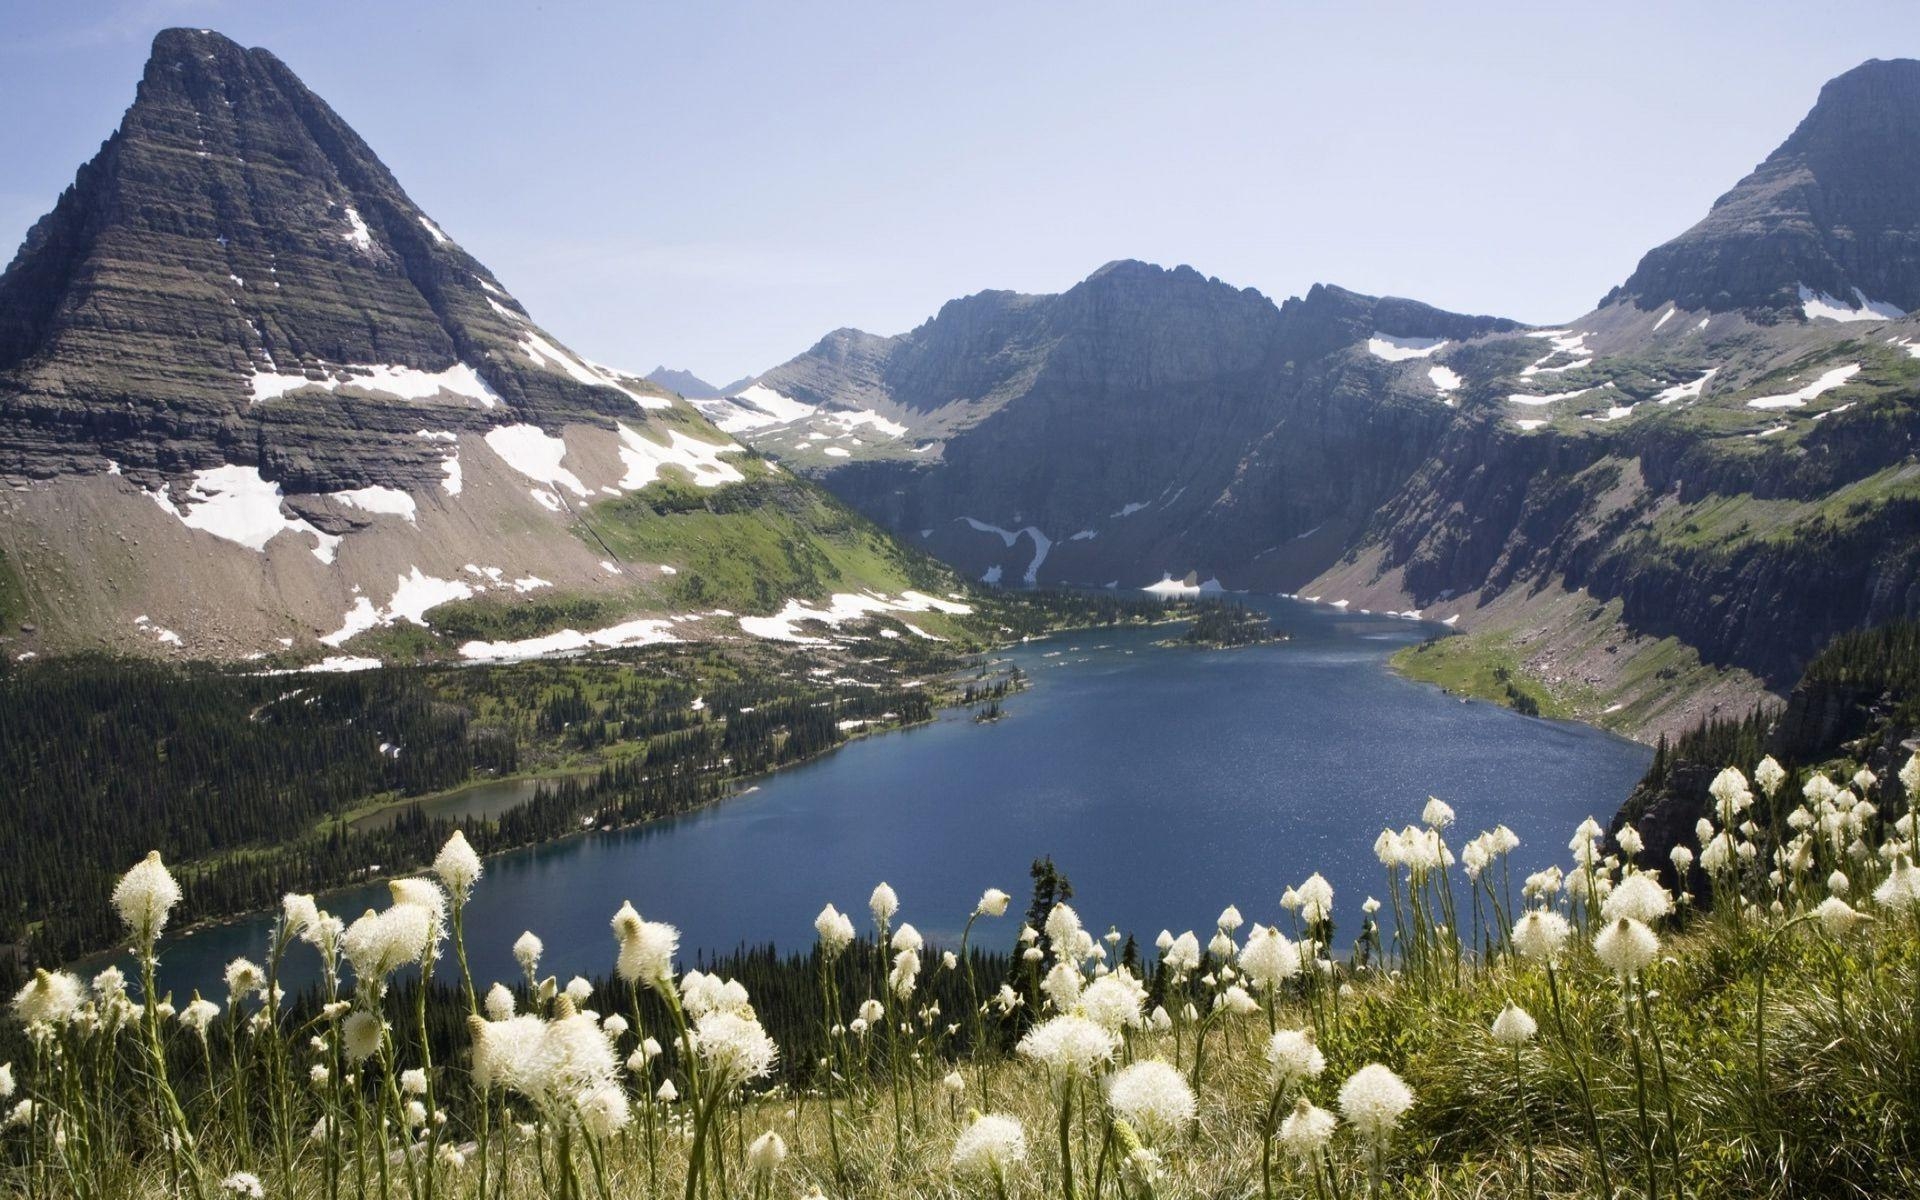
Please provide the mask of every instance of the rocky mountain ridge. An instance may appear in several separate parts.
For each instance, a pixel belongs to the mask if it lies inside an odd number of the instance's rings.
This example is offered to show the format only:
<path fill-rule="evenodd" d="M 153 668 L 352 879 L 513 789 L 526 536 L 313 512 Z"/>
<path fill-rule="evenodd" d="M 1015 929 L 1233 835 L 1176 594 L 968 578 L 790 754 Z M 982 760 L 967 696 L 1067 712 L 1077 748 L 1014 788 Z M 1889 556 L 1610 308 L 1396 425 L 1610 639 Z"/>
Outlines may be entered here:
<path fill-rule="evenodd" d="M 956 602 L 900 599 L 912 585 L 939 586 L 946 578 L 808 485 L 747 451 L 662 387 L 583 359 L 537 323 L 488 270 L 414 203 L 371 149 L 276 57 L 202 29 L 162 31 L 122 124 L 32 231 L 0 281 L 0 520 L 0 629 L 14 655 L 90 647 L 163 654 L 361 662 L 433 652 L 496 657 L 701 636 L 751 636 L 739 618 L 764 617 L 764 635 L 796 639 L 886 611 L 935 612 Z M 743 487 L 764 503 L 734 501 Z"/>
<path fill-rule="evenodd" d="M 1114 263 L 1059 297 L 990 292 L 952 302 L 922 327 L 894 338 L 841 329 L 729 400 L 702 403 L 725 429 L 821 481 L 861 511 L 988 582 L 1067 582 L 1176 591 L 1205 586 L 1287 591 L 1320 601 L 1441 619 L 1470 634 L 1422 661 L 1438 681 L 1503 669 L 1531 678 L 1554 710 L 1648 737 L 1780 692 L 1837 632 L 1920 613 L 1920 318 L 1920 266 L 1912 237 L 1920 191 L 1920 62 L 1871 62 L 1831 82 L 1795 133 L 1692 230 L 1655 251 L 1592 313 L 1558 328 L 1537 329 L 1319 286 L 1280 305 L 1185 269 Z"/>

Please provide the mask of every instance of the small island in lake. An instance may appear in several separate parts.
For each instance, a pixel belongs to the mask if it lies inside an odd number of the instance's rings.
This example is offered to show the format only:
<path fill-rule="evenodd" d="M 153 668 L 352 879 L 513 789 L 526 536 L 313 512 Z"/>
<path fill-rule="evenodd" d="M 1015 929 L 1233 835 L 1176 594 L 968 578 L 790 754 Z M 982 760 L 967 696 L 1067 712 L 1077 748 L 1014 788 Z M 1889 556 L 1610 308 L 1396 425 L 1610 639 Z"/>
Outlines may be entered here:
<path fill-rule="evenodd" d="M 1196 617 L 1181 635 L 1161 641 L 1162 646 L 1197 646 L 1215 648 L 1234 648 L 1288 640 L 1288 635 L 1275 629 L 1270 618 L 1265 614 L 1238 603 L 1221 601 L 1204 603 Z"/>

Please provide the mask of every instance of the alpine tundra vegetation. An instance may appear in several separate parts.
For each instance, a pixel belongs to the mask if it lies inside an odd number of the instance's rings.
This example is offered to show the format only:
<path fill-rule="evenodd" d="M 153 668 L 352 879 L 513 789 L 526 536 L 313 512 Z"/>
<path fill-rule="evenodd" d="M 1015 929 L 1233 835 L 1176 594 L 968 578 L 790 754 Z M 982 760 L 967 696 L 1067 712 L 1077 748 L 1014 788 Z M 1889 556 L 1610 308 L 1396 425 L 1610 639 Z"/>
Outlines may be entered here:
<path fill-rule="evenodd" d="M 1790 773 L 1771 758 L 1714 776 L 1712 812 L 1664 858 L 1589 819 L 1572 832 L 1564 864 L 1513 879 L 1514 836 L 1502 826 L 1461 841 L 1454 807 L 1433 798 L 1415 823 L 1377 836 L 1381 899 L 1337 896 L 1318 875 L 1248 907 L 1228 906 L 1211 932 L 1160 933 L 1154 956 L 1092 932 L 1039 863 L 1028 921 L 1013 930 L 1008 892 L 984 890 L 953 949 L 931 943 L 906 921 L 909 903 L 884 881 L 873 887 L 863 928 L 829 902 L 815 920 L 816 946 L 755 994 L 734 977 L 681 964 L 678 929 L 623 904 L 611 916 L 603 978 L 543 976 L 541 938 L 529 930 L 514 943 L 518 977 L 476 980 L 467 967 L 471 938 L 461 913 L 485 864 L 457 831 L 422 875 L 393 881 L 390 905 L 347 920 L 289 893 L 262 956 L 228 966 L 225 997 L 158 995 L 155 948 L 182 891 L 157 851 L 127 869 L 111 895 L 139 975 L 39 970 L 11 1000 L 21 1060 L 3 1066 L 8 1187 L 21 1195 L 552 1196 L 1118 1197 L 1275 1196 L 1886 1196 L 1915 1194 L 1920 1099 L 1920 885 L 1911 812 L 1892 819 L 1875 773 L 1841 763 Z M 320 993 L 295 1000 L 276 982 L 294 955 L 318 960 Z M 987 931 L 1015 953 L 983 955 L 969 941 Z M 1906 793 L 1920 786 L 1920 756 L 1898 771 Z"/>

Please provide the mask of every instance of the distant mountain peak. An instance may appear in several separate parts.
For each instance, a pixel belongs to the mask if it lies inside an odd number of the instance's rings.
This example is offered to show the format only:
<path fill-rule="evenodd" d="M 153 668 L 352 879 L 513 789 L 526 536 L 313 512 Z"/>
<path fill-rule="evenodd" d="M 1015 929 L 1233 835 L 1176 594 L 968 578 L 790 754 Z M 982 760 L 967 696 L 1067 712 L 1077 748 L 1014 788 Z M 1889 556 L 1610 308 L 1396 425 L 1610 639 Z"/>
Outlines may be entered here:
<path fill-rule="evenodd" d="M 378 395 L 377 381 L 403 376 L 427 395 L 478 397 L 470 424 L 623 415 L 656 398 L 571 354 L 538 328 L 493 276 L 418 207 L 371 148 L 279 59 L 209 30 L 162 30 L 121 124 L 27 236 L 0 283 L 0 469 L 28 478 L 97 470 L 103 456 L 146 483 L 235 462 L 256 463 L 291 493 L 365 485 L 434 486 L 438 462 L 373 419 L 344 420 L 353 400 L 325 406 L 290 399 L 310 385 Z M 466 390 L 437 390 L 425 381 L 445 377 Z"/>
<path fill-rule="evenodd" d="M 646 380 L 676 393 L 689 400 L 717 399 L 723 396 L 724 392 L 690 371 L 670 368 L 662 364 L 644 376 Z"/>
<path fill-rule="evenodd" d="M 1602 304 L 1630 300 L 1648 309 L 1670 301 L 1684 309 L 1752 309 L 1801 314 L 1804 293 L 1860 300 L 1860 307 L 1920 308 L 1920 60 L 1871 60 L 1829 81 L 1797 129 L 1749 175 L 1716 201 L 1708 215 L 1687 232 L 1648 253 L 1628 280 L 1604 299 Z"/>

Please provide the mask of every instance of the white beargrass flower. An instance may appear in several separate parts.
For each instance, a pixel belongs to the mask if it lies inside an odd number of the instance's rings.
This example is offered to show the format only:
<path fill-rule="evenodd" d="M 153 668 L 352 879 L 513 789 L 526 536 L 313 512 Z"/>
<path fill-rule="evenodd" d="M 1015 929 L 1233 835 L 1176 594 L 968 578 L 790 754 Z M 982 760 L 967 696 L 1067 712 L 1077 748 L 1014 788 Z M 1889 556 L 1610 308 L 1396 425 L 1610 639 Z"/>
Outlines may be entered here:
<path fill-rule="evenodd" d="M 958 1136 L 949 1161 L 956 1175 L 969 1180 L 1004 1180 L 1008 1173 L 1023 1164 L 1027 1154 L 1026 1137 L 1020 1121 L 1015 1117 L 999 1114 L 987 1114 L 977 1118 Z"/>
<path fill-rule="evenodd" d="M 1229 986 L 1216 997 L 1214 1005 L 1215 1009 L 1224 1009 L 1236 1015 L 1244 1016 L 1259 1012 L 1258 1002 L 1241 986 L 1235 984 Z"/>
<path fill-rule="evenodd" d="M 1524 914 L 1516 923 L 1512 932 L 1512 941 L 1516 950 L 1523 958 L 1553 964 L 1560 959 L 1571 936 L 1571 927 L 1565 917 L 1551 909 L 1533 909 Z"/>
<path fill-rule="evenodd" d="M 12 1007 L 15 1017 L 25 1026 L 61 1026 L 74 1019 L 85 1001 L 85 988 L 79 978 L 65 971 L 51 972 L 42 968 L 13 996 Z"/>
<path fill-rule="evenodd" d="M 1079 997 L 1080 1010 L 1084 1015 L 1110 1033 L 1119 1034 L 1125 1029 L 1142 1027 L 1143 1021 L 1142 1010 L 1148 991 L 1123 967 L 1118 970 L 1097 978 L 1082 991 Z"/>
<path fill-rule="evenodd" d="M 995 918 L 1003 916 L 1007 911 L 1011 898 L 1008 893 L 997 888 L 987 888 L 976 905 L 976 913 Z"/>
<path fill-rule="evenodd" d="M 305 894 L 287 893 L 282 898 L 282 936 L 287 938 L 304 937 L 320 922 L 321 914 L 313 896 Z"/>
<path fill-rule="evenodd" d="M 1265 1051 L 1270 1086 L 1276 1090 L 1318 1077 L 1325 1069 L 1326 1061 L 1311 1032 L 1297 1029 L 1283 1029 L 1272 1034 Z"/>
<path fill-rule="evenodd" d="M 1491 1024 L 1492 1038 L 1501 1045 L 1516 1048 L 1530 1042 L 1537 1033 L 1537 1023 L 1526 1010 L 1509 1001 Z"/>
<path fill-rule="evenodd" d="M 870 896 L 869 907 L 876 926 L 884 926 L 899 910 L 900 905 L 897 895 L 890 885 L 883 881 L 874 888 Z"/>
<path fill-rule="evenodd" d="M 1235 932 L 1244 922 L 1242 915 L 1236 906 L 1230 904 L 1222 912 L 1217 921 L 1217 927 L 1231 933 Z"/>
<path fill-rule="evenodd" d="M 422 961 L 436 938 L 433 911 L 428 905 L 401 902 L 382 912 L 368 911 L 348 927 L 342 937 L 342 952 L 361 984 L 375 985 L 402 966 Z"/>
<path fill-rule="evenodd" d="M 1117 1038 L 1088 1018 L 1073 1014 L 1054 1016 L 1032 1027 L 1017 1045 L 1017 1053 L 1039 1063 L 1064 1081 L 1090 1076 L 1097 1067 L 1109 1061 L 1117 1047 Z"/>
<path fill-rule="evenodd" d="M 229 1195 L 256 1200 L 264 1196 L 264 1189 L 261 1180 L 251 1172 L 237 1171 L 220 1180 L 220 1188 Z"/>
<path fill-rule="evenodd" d="M 1256 925 L 1239 955 L 1240 969 L 1257 988 L 1271 992 L 1300 971 L 1301 958 L 1297 947 L 1275 928 Z"/>
<path fill-rule="evenodd" d="M 569 980 L 564 990 L 564 994 L 575 1004 L 576 1008 L 584 1008 L 591 997 L 593 988 L 591 982 L 584 977 L 576 975 Z"/>
<path fill-rule="evenodd" d="M 1056 963 L 1042 980 L 1040 988 L 1057 1011 L 1064 1012 L 1069 1011 L 1077 1004 L 1082 984 L 1081 974 L 1071 962 L 1063 961 Z"/>
<path fill-rule="evenodd" d="M 1647 925 L 1631 917 L 1619 917 L 1606 924 L 1594 938 L 1593 949 L 1600 961 L 1622 979 L 1630 979 L 1636 976 L 1657 958 L 1659 950 L 1659 939 Z"/>
<path fill-rule="evenodd" d="M 1454 809 L 1439 798 L 1430 796 L 1423 809 L 1421 819 L 1423 824 L 1435 830 L 1447 828 L 1454 823 L 1456 815 Z"/>
<path fill-rule="evenodd" d="M 1902 911 L 1920 906 L 1920 868 L 1916 868 L 1907 858 L 1896 859 L 1889 875 L 1876 889 L 1873 894 L 1876 903 L 1889 910 Z"/>
<path fill-rule="evenodd" d="M 963 1094 L 967 1086 L 965 1078 L 957 1069 L 950 1072 L 942 1078 L 942 1086 L 949 1092 L 956 1096 Z"/>
<path fill-rule="evenodd" d="M 542 940 L 530 931 L 525 931 L 513 943 L 512 952 L 517 962 L 529 980 L 537 973 L 538 965 L 544 951 Z"/>
<path fill-rule="evenodd" d="M 1615 839 L 1622 853 L 1630 861 L 1638 857 L 1644 849 L 1644 840 L 1638 830 L 1630 825 L 1623 825 Z"/>
<path fill-rule="evenodd" d="M 1107 1096 L 1110 1109 L 1150 1141 L 1176 1136 L 1184 1130 L 1195 1115 L 1196 1101 L 1193 1091 L 1181 1073 L 1164 1061 L 1148 1059 L 1123 1068 L 1112 1076 L 1107 1085 Z"/>
<path fill-rule="evenodd" d="M 353 1061 L 363 1061 L 378 1052 L 385 1027 L 379 1017 L 370 1012 L 360 1011 L 349 1015 L 343 1026 L 343 1048 L 348 1058 Z"/>
<path fill-rule="evenodd" d="M 769 1075 L 778 1060 L 778 1048 L 756 1019 L 729 1010 L 703 1015 L 696 1023 L 696 1048 L 706 1068 L 722 1087 L 730 1089 Z"/>
<path fill-rule="evenodd" d="M 207 1035 L 208 1028 L 219 1013 L 219 1007 L 215 1002 L 202 998 L 196 990 L 193 999 L 182 1012 L 180 1018 L 181 1024 L 204 1040 Z"/>
<path fill-rule="evenodd" d="M 1296 892 L 1301 919 L 1311 925 L 1320 923 L 1330 918 L 1334 901 L 1334 891 L 1330 883 L 1320 874 L 1316 872 L 1300 885 Z"/>
<path fill-rule="evenodd" d="M 911 923 L 902 923 L 894 932 L 889 946 L 896 952 L 912 949 L 917 953 L 924 949 L 924 939 Z"/>
<path fill-rule="evenodd" d="M 16 1083 L 11 1062 L 6 1063 L 0 1063 L 0 1101 L 10 1099 L 16 1091 Z"/>
<path fill-rule="evenodd" d="M 897 953 L 888 976 L 888 983 L 895 996 L 904 1001 L 911 997 L 922 965 L 919 955 L 914 949 L 908 948 Z"/>
<path fill-rule="evenodd" d="M 112 903 L 139 946 L 150 947 L 162 931 L 172 910 L 182 899 L 182 889 L 163 862 L 159 851 L 153 850 L 123 875 L 112 892 Z"/>
<path fill-rule="evenodd" d="M 1758 784 L 1765 795 L 1772 798 L 1786 779 L 1786 773 L 1779 763 L 1770 755 L 1763 758 L 1754 771 L 1754 782 Z"/>
<path fill-rule="evenodd" d="M 608 1083 L 579 1092 L 574 1102 L 582 1126 L 592 1138 L 604 1141 L 628 1127 L 632 1119 L 630 1105 L 625 1091 L 616 1084 Z"/>
<path fill-rule="evenodd" d="M 778 1133 L 769 1130 L 756 1137 L 747 1147 L 747 1161 L 752 1172 L 764 1187 L 787 1157 L 788 1149 L 785 1142 Z"/>
<path fill-rule="evenodd" d="M 481 860 L 468 841 L 463 831 L 455 829 L 432 862 L 432 870 L 455 903 L 464 903 L 483 871 Z"/>
<path fill-rule="evenodd" d="M 502 1021 L 514 1016 L 516 1008 L 516 1002 L 513 993 L 502 984 L 496 982 L 491 987 L 484 998 L 484 1008 L 488 1018 L 495 1021 Z"/>
<path fill-rule="evenodd" d="M 419 1068 L 413 1068 L 402 1071 L 400 1079 L 400 1090 L 403 1095 L 414 1096 L 427 1094 L 427 1079 L 425 1071 Z"/>
<path fill-rule="evenodd" d="M 1332 1137 L 1338 1120 L 1333 1113 L 1314 1105 L 1303 1097 L 1281 1123 L 1277 1135 L 1277 1140 L 1284 1150 L 1304 1165 L 1313 1166 Z"/>
<path fill-rule="evenodd" d="M 667 923 L 644 921 L 627 902 L 613 919 L 613 927 L 618 943 L 617 971 L 624 981 L 639 983 L 663 993 L 671 985 L 679 934 L 677 928 Z"/>
<path fill-rule="evenodd" d="M 1610 921 L 1626 916 L 1650 925 L 1673 911 L 1672 898 L 1654 876 L 1644 873 L 1636 873 L 1621 880 L 1607 896 L 1601 906 L 1602 917 Z"/>
<path fill-rule="evenodd" d="M 1071 940 L 1073 935 L 1082 931 L 1082 924 L 1075 910 L 1069 905 L 1063 902 L 1055 905 L 1043 922 L 1046 935 L 1054 945 L 1056 954 L 1062 953 L 1062 944 Z"/>
<path fill-rule="evenodd" d="M 1338 1100 L 1342 1116 L 1366 1139 L 1380 1141 L 1390 1136 L 1401 1118 L 1414 1103 L 1413 1093 L 1395 1072 L 1380 1063 L 1370 1063 L 1359 1069 L 1342 1085 Z"/>
<path fill-rule="evenodd" d="M 1677 843 L 1670 852 L 1669 857 L 1678 876 L 1684 877 L 1691 868 L 1695 857 L 1693 851 L 1687 846 Z"/>
<path fill-rule="evenodd" d="M 854 942 L 855 933 L 851 920 L 829 903 L 821 911 L 815 919 L 814 926 L 823 954 L 829 958 L 836 957 Z"/>
<path fill-rule="evenodd" d="M 1827 935 L 1837 940 L 1847 938 L 1859 925 L 1872 919 L 1851 906 L 1836 894 L 1827 898 L 1813 910 L 1813 914 Z"/>

